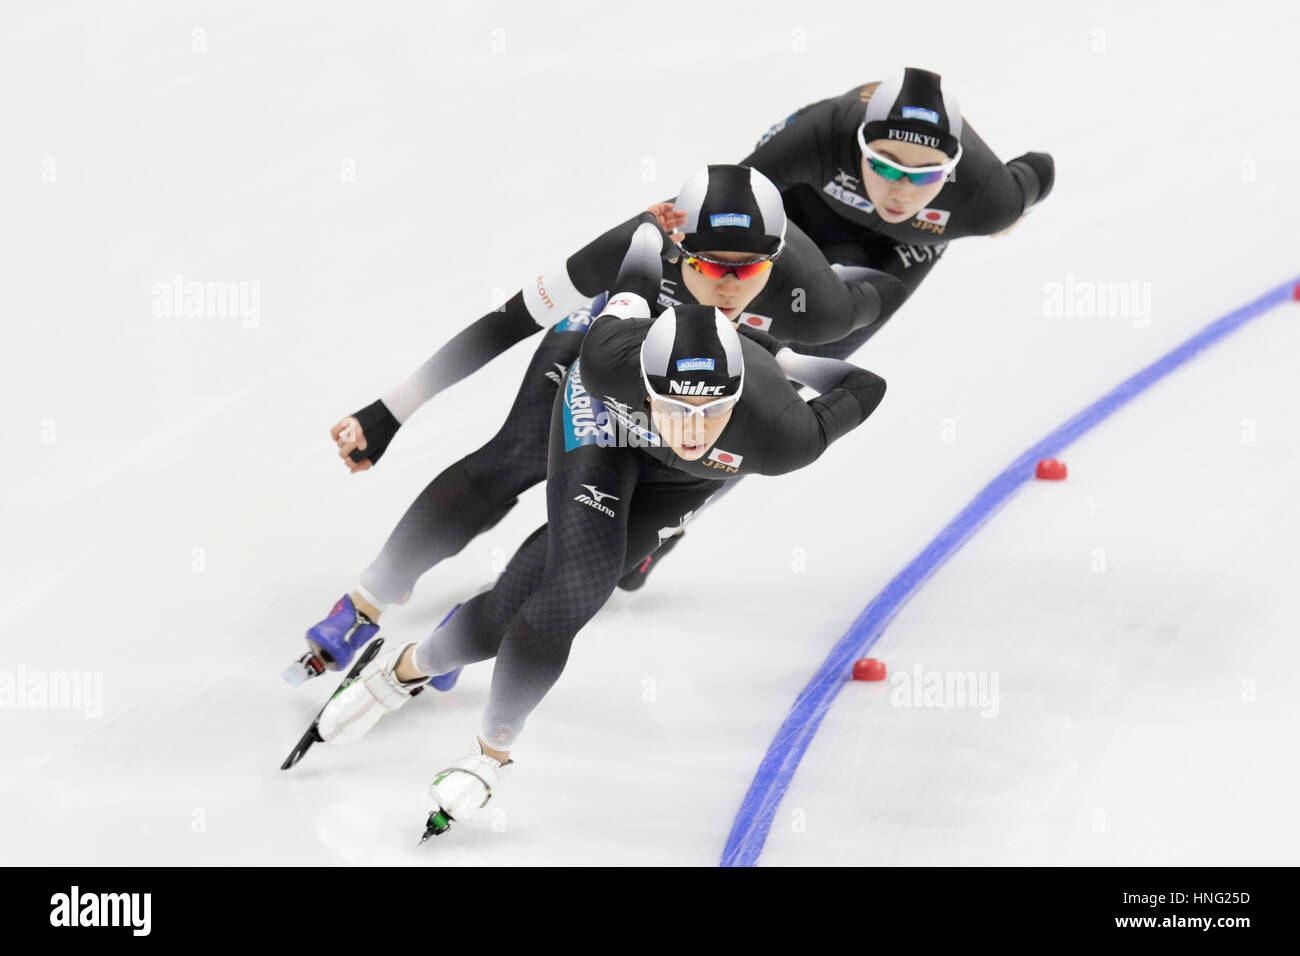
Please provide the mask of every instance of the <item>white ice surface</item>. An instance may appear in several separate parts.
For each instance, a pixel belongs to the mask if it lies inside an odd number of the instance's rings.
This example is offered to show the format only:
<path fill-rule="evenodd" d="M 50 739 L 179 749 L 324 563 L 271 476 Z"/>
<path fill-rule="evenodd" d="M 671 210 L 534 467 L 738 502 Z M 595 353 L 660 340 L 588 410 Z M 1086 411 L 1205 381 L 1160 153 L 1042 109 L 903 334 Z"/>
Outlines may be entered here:
<path fill-rule="evenodd" d="M 1268 4 L 934 4 L 931 23 L 838 4 L 626 8 L 616 5 L 222 4 L 147 2 L 119 12 L 91 3 L 6 8 L 0 38 L 0 423 L 10 455 L 3 477 L 0 672 L 88 672 L 102 677 L 102 711 L 0 706 L 0 863 L 713 864 L 761 755 L 797 693 L 864 604 L 1001 468 L 1066 418 L 1209 321 L 1300 270 L 1296 37 L 1300 13 Z M 760 133 L 792 109 L 908 64 L 949 76 L 971 122 L 1005 159 L 1036 148 L 1056 156 L 1059 184 L 1049 201 L 1009 237 L 958 242 L 904 310 L 858 357 L 890 382 L 881 411 L 813 468 L 787 478 L 750 480 L 698 523 L 644 592 L 618 595 L 578 639 L 565 676 L 532 717 L 507 786 L 482 817 L 415 852 L 430 774 L 470 746 L 491 668 L 472 666 L 453 695 L 425 695 L 352 749 L 319 746 L 290 774 L 277 767 L 329 690 L 324 680 L 293 690 L 277 676 L 427 480 L 492 434 L 508 406 L 533 344 L 523 344 L 416 415 L 375 471 L 350 477 L 334 458 L 327 427 L 380 393 L 527 275 L 680 184 L 699 164 L 742 158 Z M 1296 635 L 1298 306 L 1266 315 L 1147 393 L 1068 450 L 1069 481 L 1029 484 L 905 607 L 874 651 L 892 668 L 997 673 L 998 714 L 890 706 L 890 684 L 851 684 L 839 698 L 780 807 L 764 863 L 1296 863 L 1300 837 L 1290 806 L 1296 785 Z M 425 579 L 413 601 L 384 621 L 390 640 L 422 637 L 452 603 L 479 587 L 544 516 L 535 490 L 506 521 Z M 155 317 L 153 287 L 179 273 L 189 280 L 259 283 L 260 319 Z M 1068 279 L 1149 283 L 1151 318 L 1047 318 L 1043 287 Z"/>

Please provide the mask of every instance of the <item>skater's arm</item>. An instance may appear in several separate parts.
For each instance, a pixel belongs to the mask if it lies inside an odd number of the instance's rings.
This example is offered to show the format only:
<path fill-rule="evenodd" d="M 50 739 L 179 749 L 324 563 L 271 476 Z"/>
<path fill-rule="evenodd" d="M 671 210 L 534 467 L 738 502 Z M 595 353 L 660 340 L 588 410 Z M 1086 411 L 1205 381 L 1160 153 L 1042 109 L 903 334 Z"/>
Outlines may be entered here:
<path fill-rule="evenodd" d="M 351 472 L 366 470 L 381 458 L 402 424 L 423 404 L 444 389 L 466 377 L 515 344 L 540 329 L 524 307 L 523 294 L 518 293 L 499 309 L 489 313 L 456 335 L 403 381 L 374 402 L 340 421 L 331 428 L 331 437 L 338 446 L 338 453 Z"/>
<path fill-rule="evenodd" d="M 893 281 L 882 282 L 877 274 L 865 279 L 882 292 L 882 306 L 877 319 L 855 330 L 849 342 L 836 341 L 822 344 L 792 343 L 798 352 L 809 355 L 845 358 L 876 334 L 908 299 L 929 274 L 945 252 L 946 244 L 925 247 L 895 246 L 896 257 L 883 263 L 884 268 L 877 270 L 862 267 L 835 265 L 831 267 L 850 283 L 863 273 L 880 273 Z"/>
<path fill-rule="evenodd" d="M 655 216 L 647 211 L 606 232 L 568 258 L 562 266 L 541 273 L 497 310 L 490 312 L 457 334 L 404 380 L 372 404 L 336 424 L 330 433 L 350 471 L 364 470 L 379 460 L 398 430 L 417 409 L 445 389 L 471 375 L 517 343 L 567 317 L 605 290 L 609 277 L 629 253 L 631 238 L 643 221 L 655 222 Z M 654 283 L 651 301 L 657 298 L 658 278 L 649 277 L 642 284 Z M 661 274 L 661 266 L 655 261 L 656 275 Z"/>
<path fill-rule="evenodd" d="M 802 183 L 820 186 L 819 178 L 823 157 L 831 156 L 836 100 L 828 99 L 803 108 L 766 133 L 751 153 L 741 161 L 741 165 L 749 166 L 763 173 L 783 194 L 793 187 Z"/>
<path fill-rule="evenodd" d="M 792 227 L 781 262 L 782 271 L 793 287 L 792 295 L 800 298 L 797 324 L 782 330 L 782 338 L 801 344 L 819 344 L 837 341 L 856 329 L 886 320 L 913 291 L 900 277 L 879 269 L 829 263 L 824 253 L 799 229 Z"/>
<path fill-rule="evenodd" d="M 612 291 L 601 313 L 593 322 L 584 338 L 580 360 L 585 375 L 599 377 L 607 367 L 614 366 L 625 359 L 631 350 L 639 350 L 641 339 L 632 325 L 622 320 L 651 318 L 660 310 L 657 300 L 662 272 L 661 258 L 666 248 L 664 232 L 650 213 L 646 213 L 647 220 L 639 222 L 629 242 Z"/>
<path fill-rule="evenodd" d="M 805 355 L 786 347 L 776 353 L 775 358 L 787 378 L 805 385 L 824 396 L 840 390 L 853 390 L 869 380 L 879 381 L 882 392 L 871 404 L 872 409 L 883 394 L 883 380 L 852 363 L 838 359 Z"/>
<path fill-rule="evenodd" d="M 854 429 L 872 414 L 883 399 L 886 388 L 885 380 L 869 371 L 836 359 L 807 356 L 786 349 L 777 355 L 777 362 L 789 378 L 823 393 L 809 401 L 793 400 L 777 422 L 773 445 L 776 451 L 765 470 L 766 474 L 779 474 L 795 470 L 814 461 L 834 442 Z"/>
<path fill-rule="evenodd" d="M 614 286 L 615 294 L 633 293 L 646 302 L 652 314 L 662 311 L 658 308 L 658 298 L 662 277 L 662 257 L 670 246 L 667 237 L 651 212 L 642 215 L 628 243 Z"/>
<path fill-rule="evenodd" d="M 440 392 L 467 377 L 519 342 L 539 331 L 542 327 L 532 316 L 526 306 L 524 292 L 518 292 L 499 308 L 488 313 L 458 333 L 405 379 L 382 396 L 381 402 L 399 425 L 405 423 L 418 408 Z"/>
<path fill-rule="evenodd" d="M 995 168 L 980 190 L 976 215 L 982 224 L 981 234 L 994 235 L 1007 231 L 1035 206 L 1046 198 L 1054 184 L 1054 163 L 1050 154 L 1032 151 Z"/>
<path fill-rule="evenodd" d="M 805 385 L 820 393 L 830 392 L 850 377 L 853 371 L 862 371 L 858 367 L 837 358 L 813 356 L 794 351 L 791 347 L 770 334 L 748 326 L 740 326 L 737 331 L 742 337 L 751 339 L 773 356 L 777 364 L 788 380 L 801 386 Z"/>
<path fill-rule="evenodd" d="M 563 265 L 542 272 L 503 305 L 456 335 L 409 377 L 382 397 L 382 402 L 398 424 L 404 424 L 419 407 L 434 396 L 479 369 L 518 342 L 540 330 L 549 328 L 579 309 L 608 288 L 609 277 L 637 250 L 646 248 L 650 239 L 637 231 L 646 222 L 654 223 L 655 217 L 647 211 L 613 228 L 570 256 Z M 621 291 L 637 291 L 650 301 L 656 300 L 662 267 L 658 261 L 648 263 L 636 262 L 646 277 L 635 287 L 614 286 Z M 663 237 L 657 226 L 645 226 L 644 232 L 652 231 Z M 632 243 L 634 235 L 643 235 L 639 245 Z M 629 282 L 634 278 L 629 266 Z"/>

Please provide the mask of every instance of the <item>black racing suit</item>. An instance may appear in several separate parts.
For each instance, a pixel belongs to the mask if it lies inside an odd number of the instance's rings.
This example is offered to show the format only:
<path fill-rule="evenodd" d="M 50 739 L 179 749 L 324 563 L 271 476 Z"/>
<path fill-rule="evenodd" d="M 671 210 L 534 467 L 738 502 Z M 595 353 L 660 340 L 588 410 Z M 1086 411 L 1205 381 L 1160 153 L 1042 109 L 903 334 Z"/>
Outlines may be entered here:
<path fill-rule="evenodd" d="M 1050 192 L 1055 176 L 1051 155 L 1033 151 L 1003 164 L 967 122 L 963 122 L 961 160 L 932 203 L 906 222 L 889 223 L 880 218 L 862 185 L 864 173 L 857 133 L 876 82 L 853 88 L 843 95 L 806 106 L 771 128 L 742 162 L 763 172 L 780 190 L 789 219 L 805 231 L 831 262 L 845 267 L 844 278 L 854 282 L 854 267 L 872 270 L 857 279 L 880 285 L 882 273 L 900 280 L 902 291 L 876 320 L 832 344 L 798 350 L 809 354 L 847 356 L 874 334 L 927 276 L 952 239 L 989 235 L 1009 227 Z"/>
<path fill-rule="evenodd" d="M 862 188 L 861 157 L 855 134 L 874 83 L 801 109 L 768 132 L 745 162 L 765 173 L 781 192 L 790 221 L 786 248 L 765 288 L 740 317 L 743 326 L 764 331 L 810 355 L 846 357 L 879 330 L 931 270 L 952 238 L 993 233 L 1009 226 L 1051 191 L 1054 165 L 1046 153 L 1028 153 L 1004 165 L 966 122 L 962 130 L 963 159 L 930 207 L 908 222 L 890 225 L 879 218 Z M 589 300 L 609 288 L 637 224 L 653 217 L 643 213 L 606 232 L 555 268 L 540 273 L 505 304 L 459 333 L 403 383 L 365 411 L 376 425 L 373 446 L 353 457 L 378 459 L 398 426 L 423 402 L 539 329 L 549 329 L 535 355 L 504 425 L 493 439 L 436 477 L 407 510 L 375 561 L 362 573 L 361 584 L 379 604 L 405 602 L 419 576 L 501 518 L 519 494 L 545 477 L 546 412 L 561 375 L 577 354 L 590 314 L 582 311 Z M 656 299 L 661 306 L 694 302 L 681 279 L 680 263 L 665 263 Z M 372 427 L 360 413 L 368 439 Z"/>
<path fill-rule="evenodd" d="M 432 634 L 416 651 L 415 665 L 426 673 L 443 673 L 471 662 L 496 657 L 489 701 L 482 728 L 483 740 L 496 749 L 509 750 L 529 714 L 563 672 L 574 637 L 607 600 L 621 576 L 678 531 L 728 477 L 744 474 L 780 475 L 800 468 L 819 458 L 829 445 L 866 419 L 882 399 L 886 383 L 872 373 L 834 359 L 804 359 L 822 378 L 823 395 L 804 401 L 773 354 L 784 349 L 780 342 L 757 331 L 742 339 L 746 383 L 733 415 L 705 457 L 694 461 L 681 460 L 659 437 L 647 412 L 638 351 L 650 326 L 649 307 L 639 295 L 621 293 L 591 327 L 551 411 L 547 523 L 523 544 L 492 589 L 469 600 L 447 625 Z"/>
<path fill-rule="evenodd" d="M 362 572 L 361 585 L 368 598 L 383 606 L 407 601 L 419 577 L 501 519 L 521 493 L 546 478 L 549 411 L 560 380 L 577 355 L 590 321 L 588 299 L 613 286 L 636 228 L 655 217 L 643 212 L 602 235 L 569 258 L 563 268 L 547 271 L 505 304 L 503 312 L 490 312 L 453 339 L 400 387 L 360 414 L 369 447 L 352 457 L 378 459 L 398 425 L 390 409 L 404 419 L 431 395 L 472 372 L 523 337 L 549 323 L 502 428 L 489 442 L 443 471 L 419 495 L 399 521 L 375 560 Z M 902 295 L 902 284 L 887 275 L 876 281 L 846 282 L 805 235 L 794 226 L 763 290 L 738 318 L 741 324 L 781 340 L 814 343 L 841 339 L 850 329 L 873 322 Z M 673 251 L 664 238 L 654 288 L 647 295 L 661 307 L 696 302 L 681 278 L 682 263 L 662 259 Z"/>

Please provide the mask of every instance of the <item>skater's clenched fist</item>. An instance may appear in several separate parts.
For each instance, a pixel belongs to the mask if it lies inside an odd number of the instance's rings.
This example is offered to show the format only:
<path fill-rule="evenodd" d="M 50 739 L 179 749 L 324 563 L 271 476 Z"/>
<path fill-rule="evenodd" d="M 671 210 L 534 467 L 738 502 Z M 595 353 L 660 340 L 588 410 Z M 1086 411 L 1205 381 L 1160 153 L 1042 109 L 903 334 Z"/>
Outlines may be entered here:
<path fill-rule="evenodd" d="M 401 424 L 382 401 L 378 400 L 350 416 L 344 418 L 331 429 L 331 437 L 338 445 L 340 457 L 351 472 L 365 471 L 379 461 Z"/>
<path fill-rule="evenodd" d="M 358 462 L 351 457 L 354 451 L 364 452 L 368 446 L 364 432 L 360 424 L 355 416 L 347 416 L 331 428 L 330 435 L 339 447 L 338 455 L 350 472 L 364 471 L 370 468 L 374 462 L 368 457 Z"/>

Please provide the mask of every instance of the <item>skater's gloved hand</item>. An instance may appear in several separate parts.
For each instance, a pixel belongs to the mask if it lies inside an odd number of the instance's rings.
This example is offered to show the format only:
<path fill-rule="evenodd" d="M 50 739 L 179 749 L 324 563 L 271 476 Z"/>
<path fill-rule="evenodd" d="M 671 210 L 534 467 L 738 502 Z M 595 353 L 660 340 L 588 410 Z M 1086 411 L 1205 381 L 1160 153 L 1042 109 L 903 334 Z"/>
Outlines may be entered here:
<path fill-rule="evenodd" d="M 380 399 L 351 416 L 346 417 L 330 429 L 330 436 L 338 445 L 340 457 L 351 473 L 367 470 L 380 459 L 399 428 L 400 424 L 384 404 Z"/>
<path fill-rule="evenodd" d="M 684 233 L 678 231 L 679 227 L 685 224 L 687 217 L 687 212 L 675 210 L 672 202 L 656 203 L 649 207 L 647 211 L 654 215 L 661 229 L 668 234 L 673 243 L 678 243 L 685 237 Z M 676 262 L 678 257 L 674 256 L 669 262 Z"/>
<path fill-rule="evenodd" d="M 1033 178 L 1021 176 L 1021 180 L 1036 185 L 1036 189 L 1032 189 L 1032 195 L 1026 194 L 1026 209 L 1040 203 L 1048 197 L 1054 185 L 1054 160 L 1051 154 L 1043 152 L 1028 152 L 1008 162 L 1007 166 L 1013 170 L 1017 167 L 1030 170 Z"/>
<path fill-rule="evenodd" d="M 754 341 L 774 356 L 786 348 L 785 344 L 773 336 L 756 328 L 733 321 L 734 325 L 740 334 Z"/>

